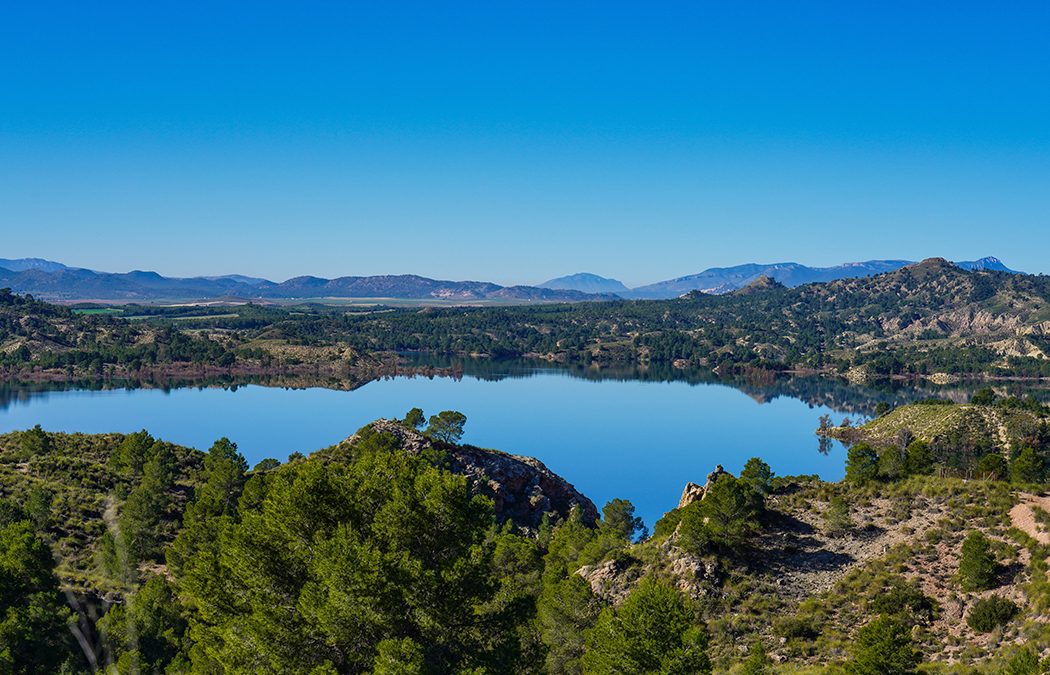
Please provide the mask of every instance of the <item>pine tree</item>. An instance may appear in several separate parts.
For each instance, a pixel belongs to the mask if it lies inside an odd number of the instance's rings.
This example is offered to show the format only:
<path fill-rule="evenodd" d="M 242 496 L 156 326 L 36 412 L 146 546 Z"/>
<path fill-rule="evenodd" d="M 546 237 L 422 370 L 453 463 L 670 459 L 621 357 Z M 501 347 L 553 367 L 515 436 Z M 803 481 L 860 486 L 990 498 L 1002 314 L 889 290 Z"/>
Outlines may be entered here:
<path fill-rule="evenodd" d="M 976 591 L 985 590 L 994 587 L 997 570 L 997 566 L 995 558 L 991 551 L 989 539 L 983 534 L 975 530 L 966 537 L 962 545 L 959 569 L 959 574 L 963 589 L 969 591 Z"/>

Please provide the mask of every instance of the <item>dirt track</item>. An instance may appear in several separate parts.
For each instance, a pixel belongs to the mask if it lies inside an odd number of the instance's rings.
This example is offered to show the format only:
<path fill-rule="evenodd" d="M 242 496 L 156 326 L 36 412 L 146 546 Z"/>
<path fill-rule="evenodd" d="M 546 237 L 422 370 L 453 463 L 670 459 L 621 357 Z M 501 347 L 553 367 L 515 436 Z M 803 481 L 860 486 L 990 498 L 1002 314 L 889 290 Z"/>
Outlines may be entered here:
<path fill-rule="evenodd" d="M 1021 496 L 1019 503 L 1012 508 L 1009 515 L 1013 525 L 1044 545 L 1050 545 L 1050 529 L 1040 524 L 1035 517 L 1034 508 L 1040 508 L 1050 514 L 1050 496 L 1041 496 L 1026 494 Z"/>

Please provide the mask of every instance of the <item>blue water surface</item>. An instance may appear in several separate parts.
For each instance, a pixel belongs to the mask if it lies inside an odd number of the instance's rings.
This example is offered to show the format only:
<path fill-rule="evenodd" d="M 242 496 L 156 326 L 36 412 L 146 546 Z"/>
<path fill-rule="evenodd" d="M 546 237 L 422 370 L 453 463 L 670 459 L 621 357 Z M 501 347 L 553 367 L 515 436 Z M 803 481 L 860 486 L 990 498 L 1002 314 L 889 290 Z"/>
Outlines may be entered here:
<path fill-rule="evenodd" d="M 129 432 L 145 428 L 158 438 L 203 449 L 223 435 L 236 442 L 251 466 L 267 456 L 284 460 L 292 451 L 307 453 L 341 440 L 375 418 L 401 416 L 411 407 L 420 406 L 428 415 L 448 408 L 463 411 L 468 417 L 464 442 L 538 458 L 600 505 L 615 497 L 630 499 L 649 526 L 676 504 L 686 481 L 702 482 L 717 463 L 735 474 L 752 455 L 765 459 L 777 474 L 815 474 L 832 481 L 843 476 L 844 449 L 836 443 L 829 454 L 820 454 L 815 433 L 819 416 L 832 410 L 784 396 L 762 403 L 731 387 L 714 384 L 582 379 L 554 371 L 537 371 L 533 376 L 501 379 L 398 377 L 372 382 L 354 391 L 274 388 L 250 385 L 232 389 L 210 388 L 52 391 L 16 400 L 0 411 L 0 433 L 40 424 L 49 431 L 98 433 Z"/>

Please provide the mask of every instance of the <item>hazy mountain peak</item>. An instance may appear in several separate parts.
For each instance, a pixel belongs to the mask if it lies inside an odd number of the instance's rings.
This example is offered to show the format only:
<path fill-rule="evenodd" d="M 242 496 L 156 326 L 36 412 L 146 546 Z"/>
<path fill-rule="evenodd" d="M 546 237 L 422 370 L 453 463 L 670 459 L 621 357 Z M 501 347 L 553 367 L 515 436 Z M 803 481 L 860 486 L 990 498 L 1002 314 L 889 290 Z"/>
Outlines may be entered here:
<path fill-rule="evenodd" d="M 584 272 L 577 273 L 549 280 L 539 285 L 539 288 L 558 290 L 572 290 L 587 293 L 626 293 L 629 289 L 619 280 L 603 277 L 595 274 Z"/>
<path fill-rule="evenodd" d="M 30 270 L 39 270 L 47 272 L 52 272 L 73 269 L 61 263 L 40 258 L 29 258 L 7 259 L 0 258 L 0 268 L 6 269 L 14 272 L 18 272 Z"/>
<path fill-rule="evenodd" d="M 955 263 L 956 266 L 963 269 L 973 271 L 998 271 L 1012 273 L 1018 273 L 1017 271 L 1009 268 L 998 258 L 993 256 L 988 256 L 972 261 L 960 261 Z"/>

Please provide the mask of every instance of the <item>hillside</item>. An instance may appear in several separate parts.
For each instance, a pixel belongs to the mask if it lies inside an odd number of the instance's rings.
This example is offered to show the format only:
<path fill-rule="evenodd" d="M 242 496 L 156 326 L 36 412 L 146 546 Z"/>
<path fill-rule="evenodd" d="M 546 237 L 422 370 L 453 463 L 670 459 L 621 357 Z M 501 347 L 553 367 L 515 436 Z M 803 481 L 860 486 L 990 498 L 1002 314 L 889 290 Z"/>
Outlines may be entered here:
<path fill-rule="evenodd" d="M 613 500 L 599 513 L 589 501 L 535 460 L 457 444 L 455 430 L 433 417 L 424 433 L 422 411 L 412 411 L 404 421 L 379 420 L 338 445 L 283 463 L 268 459 L 250 471 L 235 446 L 221 438 L 206 454 L 164 443 L 145 434 L 85 436 L 29 431 L 0 436 L 0 495 L 22 505 L 25 521 L 10 523 L 14 505 L 0 498 L 0 556 L 14 533 L 29 527 L 56 552 L 55 574 L 77 610 L 85 653 L 97 663 L 112 657 L 125 669 L 234 671 L 367 673 L 386 658 L 405 658 L 455 672 L 459 665 L 511 673 L 605 672 L 598 660 L 622 663 L 621 645 L 657 639 L 678 647 L 642 653 L 657 663 L 689 659 L 690 667 L 669 672 L 736 672 L 746 664 L 785 673 L 818 666 L 836 668 L 891 651 L 934 668 L 965 666 L 998 673 L 1021 657 L 1050 657 L 1049 503 L 1038 491 L 1045 488 L 1047 445 L 1037 450 L 1044 463 L 1036 483 L 959 479 L 948 458 L 893 474 L 879 470 L 832 485 L 810 477 L 775 477 L 760 459 L 752 459 L 737 478 L 717 468 L 703 485 L 689 483 L 678 506 L 645 534 L 628 501 Z M 48 660 L 85 669 L 84 657 L 67 641 L 68 655 L 52 654 Z M 866 653 L 872 625 L 893 628 L 874 653 Z M 656 618 L 640 627 L 627 620 L 637 611 Z M 982 567 L 970 570 L 975 537 Z M 396 641 L 406 654 L 389 656 L 387 641 Z M 624 617 L 618 634 L 606 634 L 615 617 Z M 277 629 L 283 640 L 261 640 Z"/>
<path fill-rule="evenodd" d="M 932 259 L 875 277 L 843 280 L 788 289 L 767 284 L 763 291 L 724 295 L 688 294 L 681 299 L 551 307 L 430 311 L 426 313 L 396 312 L 380 317 L 361 315 L 340 326 L 312 326 L 311 333 L 341 330 L 359 349 L 440 351 L 446 353 L 533 356 L 557 361 L 611 363 L 671 363 L 728 373 L 743 367 L 777 370 L 811 369 L 849 374 L 852 378 L 946 374 L 1050 375 L 1050 343 L 1050 278 L 988 271 L 967 272 L 942 259 Z M 285 325 L 292 335 L 299 327 Z"/>
<path fill-rule="evenodd" d="M 1040 433 L 1040 424 L 1047 422 L 1048 416 L 1026 409 L 987 405 L 961 405 L 943 401 L 935 401 L 904 406 L 893 410 L 858 427 L 836 427 L 831 433 L 835 437 L 854 442 L 864 442 L 879 448 L 899 444 L 902 437 L 921 440 L 934 445 L 949 443 L 956 447 L 975 444 L 990 440 L 994 447 L 1007 451 L 1011 449 L 1018 450 Z"/>
<path fill-rule="evenodd" d="M 894 271 L 915 263 L 907 260 L 873 260 L 862 262 L 846 263 L 829 267 L 813 267 L 791 262 L 768 264 L 751 263 L 724 268 L 711 268 L 700 273 L 647 285 L 633 289 L 623 296 L 638 299 L 668 299 L 678 297 L 690 291 L 699 291 L 709 294 L 724 294 L 743 288 L 764 276 L 791 288 L 812 283 L 824 283 L 843 279 L 871 277 Z M 953 264 L 962 269 L 998 271 L 1015 273 L 993 256 L 974 261 L 962 261 Z"/>
<path fill-rule="evenodd" d="M 0 298 L 0 362 L 9 376 L 57 379 L 127 373 L 161 364 L 194 362 L 205 376 L 223 372 L 242 375 L 305 374 L 313 370 L 320 381 L 361 380 L 405 352 L 529 358 L 577 364 L 667 365 L 679 369 L 703 369 L 727 378 L 754 370 L 837 374 L 857 383 L 880 377 L 929 377 L 941 383 L 962 376 L 1049 377 L 1050 369 L 1050 278 L 993 271 L 965 271 L 942 259 L 931 259 L 883 275 L 787 288 L 766 276 L 737 293 L 714 295 L 692 292 L 676 300 L 557 304 L 499 307 L 394 307 L 334 308 L 309 303 L 281 308 L 242 303 L 221 307 L 154 307 L 96 308 L 75 312 L 9 294 Z M 521 298 L 534 295 L 527 287 L 498 288 L 490 296 Z M 387 292 L 387 287 L 372 286 L 373 292 Z"/>

